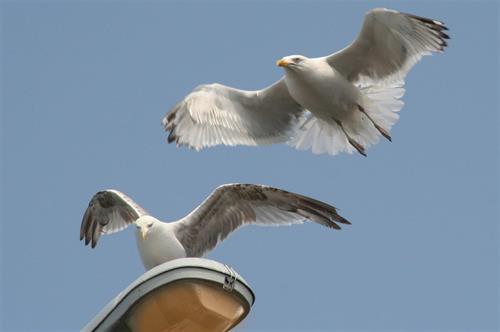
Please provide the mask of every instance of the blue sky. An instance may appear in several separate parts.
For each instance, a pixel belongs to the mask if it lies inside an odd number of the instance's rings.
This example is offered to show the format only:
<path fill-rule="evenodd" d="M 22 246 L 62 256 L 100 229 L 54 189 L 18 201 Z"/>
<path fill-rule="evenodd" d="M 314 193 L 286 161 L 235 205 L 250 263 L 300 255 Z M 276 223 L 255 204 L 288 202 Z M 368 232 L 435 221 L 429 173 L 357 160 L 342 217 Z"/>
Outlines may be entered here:
<path fill-rule="evenodd" d="M 93 193 L 109 187 L 122 190 L 161 220 L 174 220 L 187 214 L 219 184 L 234 182 L 262 183 L 308 195 L 335 205 L 354 224 L 338 232 L 312 224 L 281 228 L 247 227 L 236 232 L 207 257 L 233 266 L 252 286 L 258 298 L 242 329 L 252 331 L 295 330 L 408 330 L 492 331 L 499 329 L 499 96 L 499 5 L 495 2 L 363 2 L 193 2 L 1 1 L 1 9 L 1 303 L 1 331 L 68 331 L 80 329 L 112 298 L 143 272 L 131 229 L 102 239 L 95 251 L 77 241 L 81 217 Z M 366 10 L 382 6 L 442 20 L 448 25 L 452 39 L 445 54 L 424 58 L 408 75 L 401 119 L 392 131 L 393 143 L 383 141 L 369 150 L 367 159 L 358 155 L 320 156 L 279 145 L 261 148 L 221 147 L 197 152 L 167 144 L 159 121 L 166 111 L 198 84 L 218 82 L 244 89 L 258 89 L 278 80 L 283 73 L 274 62 L 286 54 L 324 55 L 344 47 L 356 36 Z"/>

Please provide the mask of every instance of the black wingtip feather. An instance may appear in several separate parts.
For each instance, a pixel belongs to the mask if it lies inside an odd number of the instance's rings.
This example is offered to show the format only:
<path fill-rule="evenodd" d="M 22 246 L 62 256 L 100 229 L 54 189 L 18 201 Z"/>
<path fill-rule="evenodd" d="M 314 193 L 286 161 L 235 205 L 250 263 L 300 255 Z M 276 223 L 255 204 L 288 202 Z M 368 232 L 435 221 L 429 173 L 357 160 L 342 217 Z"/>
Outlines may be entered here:
<path fill-rule="evenodd" d="M 335 221 L 340 223 L 345 224 L 351 225 L 351 221 L 350 223 L 348 220 L 341 216 L 337 214 L 335 217 L 336 217 Z"/>
<path fill-rule="evenodd" d="M 167 139 L 168 143 L 171 143 L 177 140 L 177 136 L 174 133 L 174 131 L 171 131 Z"/>
<path fill-rule="evenodd" d="M 433 30 L 439 32 L 441 37 L 442 38 L 446 39 L 450 39 L 450 37 L 445 33 L 442 31 L 449 31 L 448 27 L 446 26 L 444 22 L 423 17 L 411 14 L 405 13 L 404 14 L 425 24 L 427 26 Z"/>
<path fill-rule="evenodd" d="M 329 226 L 329 227 L 337 230 L 341 230 L 341 227 L 334 222 L 333 221 L 327 225 Z"/>
<path fill-rule="evenodd" d="M 174 118 L 175 120 L 176 113 L 177 111 L 176 110 L 172 112 L 167 115 L 167 117 L 166 117 L 168 122 L 172 122 L 173 120 Z"/>

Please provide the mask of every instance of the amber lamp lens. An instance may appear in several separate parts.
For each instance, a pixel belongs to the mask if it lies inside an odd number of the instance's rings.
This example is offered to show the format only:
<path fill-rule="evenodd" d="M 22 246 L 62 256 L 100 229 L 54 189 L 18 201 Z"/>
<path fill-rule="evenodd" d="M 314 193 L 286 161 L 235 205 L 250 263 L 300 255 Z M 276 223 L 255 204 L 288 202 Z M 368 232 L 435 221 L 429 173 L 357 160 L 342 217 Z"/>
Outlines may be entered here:
<path fill-rule="evenodd" d="M 198 332 L 228 331 L 244 318 L 248 314 L 250 307 L 234 292 L 229 292 L 223 289 L 221 285 L 205 281 L 192 279 L 174 282 L 164 286 L 147 295 L 139 302 L 133 305 L 127 314 L 126 325 L 134 332 L 165 332 L 169 331 Z"/>

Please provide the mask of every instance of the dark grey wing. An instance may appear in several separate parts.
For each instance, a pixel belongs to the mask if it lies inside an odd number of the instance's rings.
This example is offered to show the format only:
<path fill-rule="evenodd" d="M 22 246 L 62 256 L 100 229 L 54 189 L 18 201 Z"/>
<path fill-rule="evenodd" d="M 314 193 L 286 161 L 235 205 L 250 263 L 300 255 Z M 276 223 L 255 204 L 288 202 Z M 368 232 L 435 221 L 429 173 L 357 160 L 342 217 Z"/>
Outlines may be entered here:
<path fill-rule="evenodd" d="M 184 247 L 188 256 L 198 257 L 214 247 L 240 226 L 251 224 L 274 226 L 295 224 L 310 220 L 331 228 L 340 229 L 336 222 L 340 223 L 349 224 L 349 222 L 338 214 L 336 208 L 330 205 L 308 197 L 267 186 L 248 184 L 231 184 L 218 187 L 204 202 L 184 218 L 176 222 L 176 235 Z"/>
<path fill-rule="evenodd" d="M 386 83 L 403 82 L 408 71 L 424 56 L 436 52 L 442 52 L 447 45 L 446 41 L 449 37 L 444 31 L 449 29 L 442 22 L 409 14 L 403 13 L 388 9 L 381 8 L 370 11 L 366 14 L 362 28 L 356 39 L 352 44 L 340 51 L 326 57 L 328 63 L 353 83 Z"/>
<path fill-rule="evenodd" d="M 80 240 L 85 239 L 85 245 L 91 244 L 94 249 L 101 234 L 108 234 L 120 231 L 142 216 L 147 215 L 146 211 L 126 195 L 116 190 L 105 190 L 97 193 L 93 196 L 84 214 L 80 230 Z"/>
<path fill-rule="evenodd" d="M 169 133 L 168 143 L 174 142 L 178 145 L 185 145 L 196 150 L 221 144 L 232 146 L 237 145 L 248 145 L 253 146 L 270 144 L 288 141 L 295 131 L 300 116 L 303 112 L 303 108 L 293 100 L 288 91 L 283 79 L 260 91 L 248 91 L 240 90 L 219 84 L 201 85 L 188 95 L 168 112 L 161 121 L 165 129 Z"/>

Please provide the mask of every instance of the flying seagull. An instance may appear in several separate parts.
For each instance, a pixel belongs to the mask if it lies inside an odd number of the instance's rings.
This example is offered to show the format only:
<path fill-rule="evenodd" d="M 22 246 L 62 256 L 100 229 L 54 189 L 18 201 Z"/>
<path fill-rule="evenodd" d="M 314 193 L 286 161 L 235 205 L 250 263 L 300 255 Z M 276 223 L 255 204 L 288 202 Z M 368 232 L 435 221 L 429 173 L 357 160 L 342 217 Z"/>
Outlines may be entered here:
<path fill-rule="evenodd" d="M 233 231 L 242 226 L 249 224 L 272 226 L 299 224 L 306 220 L 310 220 L 330 228 L 341 229 L 337 223 L 349 224 L 351 223 L 339 215 L 335 207 L 308 197 L 267 186 L 248 184 L 227 184 L 219 187 L 202 203 L 184 218 L 173 222 L 165 223 L 152 216 L 125 194 L 115 190 L 100 191 L 93 196 L 84 214 L 80 231 L 80 240 L 85 239 L 85 245 L 90 244 L 94 248 L 102 234 L 109 234 L 122 230 L 131 224 L 136 226 L 137 244 L 143 264 L 147 270 L 172 259 L 187 257 L 201 257 L 229 235 Z"/>
<path fill-rule="evenodd" d="M 366 13 L 361 31 L 352 44 L 337 52 L 324 57 L 310 58 L 300 55 L 292 55 L 283 58 L 276 63 L 285 70 L 285 76 L 269 87 L 256 91 L 245 91 L 215 83 L 199 86 L 171 109 L 162 120 L 162 124 L 169 135 L 167 141 L 199 150 L 221 144 L 232 146 L 237 145 L 247 145 L 254 146 L 286 142 L 295 148 L 304 150 L 311 149 L 313 153 L 326 153 L 334 155 L 340 152 L 358 152 L 366 157 L 366 148 L 378 142 L 380 135 L 391 141 L 390 130 L 398 119 L 398 111 L 403 107 L 404 79 L 409 70 L 424 56 L 436 52 L 442 52 L 447 45 L 446 40 L 450 37 L 443 31 L 448 30 L 443 22 L 379 7 Z"/>

